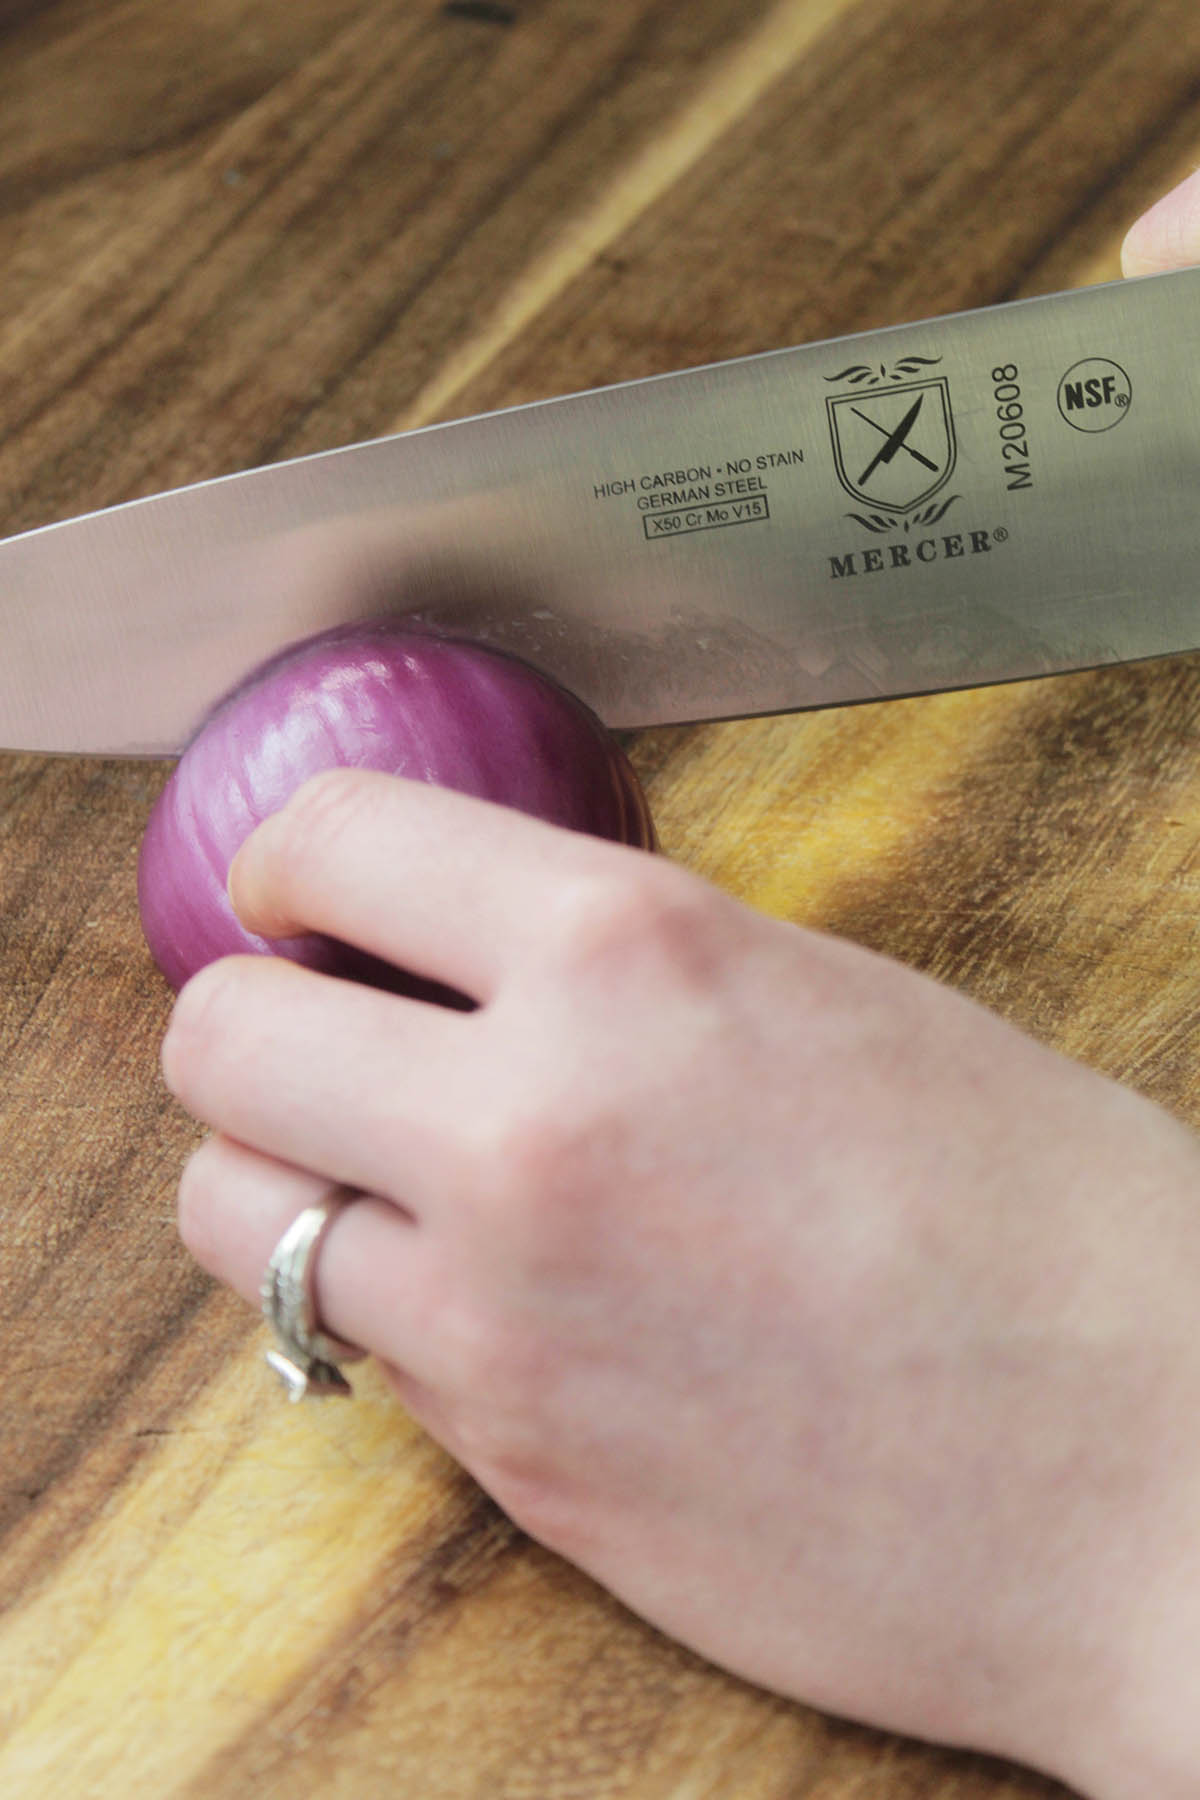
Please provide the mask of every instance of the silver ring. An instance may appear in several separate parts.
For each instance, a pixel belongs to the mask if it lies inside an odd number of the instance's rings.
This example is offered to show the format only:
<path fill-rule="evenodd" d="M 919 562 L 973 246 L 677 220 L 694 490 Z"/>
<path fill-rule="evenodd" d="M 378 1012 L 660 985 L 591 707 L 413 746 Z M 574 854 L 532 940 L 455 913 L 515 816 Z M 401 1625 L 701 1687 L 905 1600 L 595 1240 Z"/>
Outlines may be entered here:
<path fill-rule="evenodd" d="M 330 1338 L 319 1329 L 315 1292 L 315 1269 L 318 1250 L 329 1227 L 349 1203 L 364 1196 L 354 1190 L 339 1187 L 302 1211 L 283 1234 L 270 1257 L 261 1285 L 262 1311 L 277 1337 L 278 1348 L 266 1352 L 266 1361 L 286 1385 L 290 1401 L 297 1402 L 306 1397 L 350 1396 L 353 1391 L 338 1364 L 360 1359 L 365 1353 Z"/>

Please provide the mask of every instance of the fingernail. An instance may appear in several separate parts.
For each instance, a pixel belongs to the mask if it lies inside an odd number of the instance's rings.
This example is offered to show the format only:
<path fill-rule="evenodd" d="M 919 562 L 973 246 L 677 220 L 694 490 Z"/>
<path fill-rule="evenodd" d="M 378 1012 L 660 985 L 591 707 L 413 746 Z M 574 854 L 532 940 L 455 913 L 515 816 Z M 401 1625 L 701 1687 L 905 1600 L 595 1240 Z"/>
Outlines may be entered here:
<path fill-rule="evenodd" d="M 242 919 L 244 899 L 246 888 L 245 851 L 248 838 L 235 853 L 227 872 L 226 889 L 229 900 L 236 914 Z"/>
<path fill-rule="evenodd" d="M 243 843 L 236 852 L 229 866 L 226 883 L 227 894 L 234 911 L 244 926 L 268 936 L 265 928 L 270 922 L 262 893 L 261 858 L 261 846 L 255 842 L 264 828 L 261 824 Z"/>
<path fill-rule="evenodd" d="M 226 891 L 236 916 L 246 929 L 266 939 L 290 937 L 301 933 L 306 927 L 288 912 L 286 902 L 279 892 L 279 868 L 272 849 L 286 838 L 285 808 L 261 822 L 243 842 L 232 859 L 227 872 Z"/>

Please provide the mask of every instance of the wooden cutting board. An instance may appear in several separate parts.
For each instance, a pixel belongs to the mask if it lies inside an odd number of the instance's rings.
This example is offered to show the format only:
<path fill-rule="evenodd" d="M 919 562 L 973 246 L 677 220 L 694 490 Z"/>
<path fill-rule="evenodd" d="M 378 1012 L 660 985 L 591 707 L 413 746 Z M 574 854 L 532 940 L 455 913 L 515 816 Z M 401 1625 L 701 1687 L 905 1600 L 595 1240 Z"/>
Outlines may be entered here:
<path fill-rule="evenodd" d="M 1123 228 L 1200 154 L 1200 13 L 1193 0 L 602 0 L 412 0 L 224 0 L 165 8 L 159 0 L 0 0 L 0 529 L 15 530 L 161 488 L 407 425 L 818 337 L 1115 276 Z M 524 1540 L 366 1374 L 353 1406 L 287 1409 L 262 1366 L 258 1321 L 194 1270 L 173 1233 L 174 1184 L 197 1130 L 164 1094 L 156 1058 L 170 1002 L 140 939 L 132 881 L 140 832 L 167 765 L 5 754 L 0 759 L 0 1785 L 7 1800 L 277 1796 L 508 1800 L 1012 1800 L 1059 1792 L 1038 1777 L 828 1720 L 733 1681 L 658 1637 L 569 1567 Z M 669 853 L 769 913 L 843 933 L 920 966 L 1194 1120 L 1200 1044 L 1200 658 L 827 714 L 643 733 L 631 743 Z"/>

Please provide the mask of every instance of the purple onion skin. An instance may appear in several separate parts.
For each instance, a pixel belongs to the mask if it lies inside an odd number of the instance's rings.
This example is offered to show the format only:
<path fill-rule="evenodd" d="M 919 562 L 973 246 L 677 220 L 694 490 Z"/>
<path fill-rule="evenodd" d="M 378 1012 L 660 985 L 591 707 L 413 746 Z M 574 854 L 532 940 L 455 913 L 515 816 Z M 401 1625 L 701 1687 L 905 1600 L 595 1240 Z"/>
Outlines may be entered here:
<path fill-rule="evenodd" d="M 139 857 L 138 898 L 143 931 L 158 967 L 176 991 L 205 964 L 232 953 L 276 954 L 334 975 L 449 1004 L 471 1004 L 451 991 L 420 980 L 338 940 L 317 934 L 271 941 L 245 931 L 231 908 L 225 885 L 232 857 L 251 832 L 313 774 L 336 767 L 369 768 L 440 785 L 520 810 L 550 823 L 645 849 L 656 848 L 652 817 L 635 772 L 615 740 L 586 705 L 551 679 L 510 655 L 470 642 L 438 637 L 398 620 L 342 625 L 289 648 L 261 666 L 219 703 L 184 752 L 150 814 Z"/>

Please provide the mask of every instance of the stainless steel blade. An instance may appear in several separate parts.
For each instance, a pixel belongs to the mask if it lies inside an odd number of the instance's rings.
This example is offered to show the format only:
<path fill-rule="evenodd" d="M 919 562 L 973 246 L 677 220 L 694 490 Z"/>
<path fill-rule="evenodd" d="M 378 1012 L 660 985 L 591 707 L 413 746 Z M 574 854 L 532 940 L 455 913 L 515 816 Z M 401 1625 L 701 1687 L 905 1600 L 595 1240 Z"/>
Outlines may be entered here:
<path fill-rule="evenodd" d="M 135 754 L 177 751 L 220 694 L 279 646 L 340 620 L 395 610 L 513 649 L 562 679 L 614 726 L 757 714 L 973 685 L 1158 655 L 1199 646 L 1200 271 L 1184 271 L 977 311 L 612 387 L 397 436 L 220 479 L 23 534 L 0 544 L 0 744 L 14 748 Z"/>

